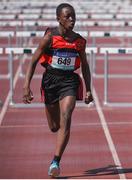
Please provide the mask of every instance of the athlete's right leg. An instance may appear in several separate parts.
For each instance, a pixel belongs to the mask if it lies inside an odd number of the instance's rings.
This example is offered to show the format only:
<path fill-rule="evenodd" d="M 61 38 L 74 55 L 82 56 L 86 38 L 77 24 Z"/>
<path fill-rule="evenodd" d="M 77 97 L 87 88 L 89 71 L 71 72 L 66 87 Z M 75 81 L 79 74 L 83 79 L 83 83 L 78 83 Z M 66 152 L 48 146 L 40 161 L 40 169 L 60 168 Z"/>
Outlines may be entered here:
<path fill-rule="evenodd" d="M 59 103 L 56 103 L 52 105 L 46 105 L 45 108 L 47 118 L 49 126 L 49 128 L 50 128 L 52 132 L 57 132 L 59 130 L 60 126 L 60 112 Z M 49 176 L 53 177 L 57 177 L 59 175 L 60 171 L 59 166 L 59 162 L 55 160 L 55 156 L 54 156 L 52 161 L 49 167 L 48 174 Z"/>
<path fill-rule="evenodd" d="M 59 126 L 60 126 L 57 133 L 57 141 L 56 148 L 55 152 L 54 157 L 50 165 L 48 173 L 50 176 L 55 177 L 59 176 L 60 172 L 59 164 L 61 159 L 61 157 L 64 151 L 69 139 L 70 134 L 71 116 L 75 106 L 76 97 L 74 96 L 66 96 L 59 102 L 60 104 L 60 121 Z M 58 108 L 59 110 L 59 107 Z"/>
<path fill-rule="evenodd" d="M 48 122 L 49 127 L 52 132 L 57 132 L 60 127 L 60 112 L 59 103 L 57 103 L 59 102 L 55 103 L 51 105 L 47 105 L 45 106 L 45 110 Z"/>

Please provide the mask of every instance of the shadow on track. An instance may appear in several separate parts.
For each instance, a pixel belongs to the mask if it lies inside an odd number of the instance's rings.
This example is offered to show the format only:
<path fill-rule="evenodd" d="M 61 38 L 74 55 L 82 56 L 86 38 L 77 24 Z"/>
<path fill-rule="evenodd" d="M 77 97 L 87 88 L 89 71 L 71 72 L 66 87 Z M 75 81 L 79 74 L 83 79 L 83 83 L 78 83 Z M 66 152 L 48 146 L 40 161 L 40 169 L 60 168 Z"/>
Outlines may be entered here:
<path fill-rule="evenodd" d="M 69 176 L 65 176 L 56 178 L 58 179 L 62 179 L 77 178 L 85 178 L 89 176 L 102 176 L 107 175 L 105 176 L 109 175 L 107 176 L 112 175 L 123 174 L 128 173 L 132 173 L 132 168 L 120 168 L 119 166 L 113 165 L 108 165 L 108 166 L 95 169 L 93 169 L 87 170 L 82 173 L 82 176 L 81 174 L 76 176 L 71 176 L 73 175 Z"/>

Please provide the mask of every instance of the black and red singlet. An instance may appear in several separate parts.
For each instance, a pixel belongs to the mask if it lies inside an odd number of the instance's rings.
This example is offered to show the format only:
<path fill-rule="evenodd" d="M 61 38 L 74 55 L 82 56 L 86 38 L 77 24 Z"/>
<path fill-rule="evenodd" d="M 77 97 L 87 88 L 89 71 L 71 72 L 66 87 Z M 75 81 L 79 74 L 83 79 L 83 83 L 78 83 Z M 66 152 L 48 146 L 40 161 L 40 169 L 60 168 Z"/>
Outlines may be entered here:
<path fill-rule="evenodd" d="M 46 64 L 50 65 L 53 68 L 64 70 L 73 71 L 79 68 L 80 66 L 80 61 L 79 52 L 83 50 L 84 50 L 86 44 L 86 40 L 81 36 L 78 34 L 74 32 L 74 35 L 71 42 L 68 41 L 63 37 L 59 34 L 58 28 L 48 28 L 46 32 L 47 33 L 51 33 L 52 38 L 50 46 L 44 50 L 44 52 L 39 61 L 45 67 Z"/>

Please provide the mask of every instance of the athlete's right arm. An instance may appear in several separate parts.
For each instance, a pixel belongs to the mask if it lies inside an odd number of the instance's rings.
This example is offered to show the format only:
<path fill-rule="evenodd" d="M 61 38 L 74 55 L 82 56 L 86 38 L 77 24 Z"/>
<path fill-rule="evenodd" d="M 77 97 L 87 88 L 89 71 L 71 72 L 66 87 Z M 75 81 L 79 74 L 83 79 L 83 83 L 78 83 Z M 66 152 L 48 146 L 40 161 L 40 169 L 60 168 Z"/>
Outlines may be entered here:
<path fill-rule="evenodd" d="M 25 78 L 23 89 L 23 102 L 26 103 L 31 103 L 31 102 L 33 98 L 33 94 L 30 88 L 31 79 L 32 79 L 36 66 L 40 58 L 43 53 L 45 48 L 48 47 L 51 41 L 51 33 L 49 32 L 47 32 L 41 40 L 38 46 L 38 47 L 35 52 L 33 56 L 32 55 L 32 59 L 29 64 L 28 67 Z"/>

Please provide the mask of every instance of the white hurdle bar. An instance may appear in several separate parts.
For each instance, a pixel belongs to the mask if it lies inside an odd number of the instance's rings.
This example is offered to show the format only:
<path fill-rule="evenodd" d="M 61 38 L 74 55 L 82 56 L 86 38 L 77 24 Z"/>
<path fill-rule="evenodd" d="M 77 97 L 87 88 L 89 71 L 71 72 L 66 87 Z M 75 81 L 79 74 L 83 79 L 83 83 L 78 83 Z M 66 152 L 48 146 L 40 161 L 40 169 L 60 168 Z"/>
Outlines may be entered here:
<path fill-rule="evenodd" d="M 9 105 L 12 107 L 19 108 L 43 108 L 45 106 L 44 103 L 37 102 L 35 103 L 28 104 L 20 103 L 16 103 L 13 98 L 14 93 L 13 80 L 13 54 L 17 53 L 18 54 L 23 54 L 25 53 L 30 54 L 35 51 L 35 48 L 26 48 L 28 49 L 24 48 L 6 48 L 6 53 L 9 53 L 10 61 L 9 60 L 10 64 L 10 101 Z M 86 48 L 86 53 L 89 54 L 97 53 L 97 48 L 93 48 L 93 47 L 91 48 Z M 87 107 L 88 109 L 89 105 L 86 104 L 82 101 L 77 101 L 76 106 L 79 107 Z M 90 67 L 92 67 L 91 62 L 92 64 L 92 55 L 90 55 Z M 92 84 L 91 85 L 92 87 Z"/>
<path fill-rule="evenodd" d="M 106 48 L 105 47 L 102 51 L 105 55 L 104 71 L 104 105 L 111 107 L 132 107 L 132 102 L 110 102 L 108 97 L 109 93 L 109 87 L 108 87 L 110 75 L 109 72 L 109 53 L 116 53 L 118 52 L 114 50 L 113 52 L 112 49 Z M 132 48 L 127 48 L 126 51 L 126 53 L 132 54 Z"/>

